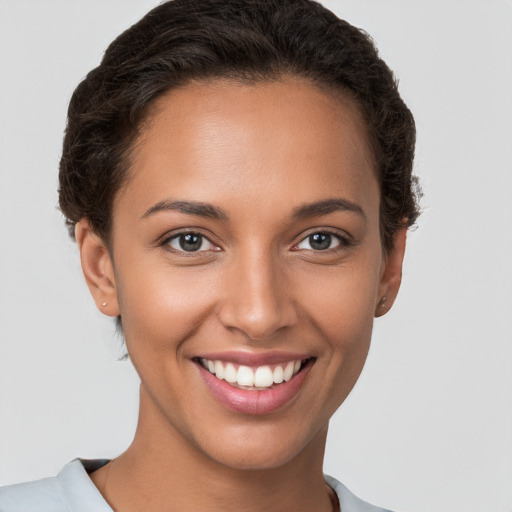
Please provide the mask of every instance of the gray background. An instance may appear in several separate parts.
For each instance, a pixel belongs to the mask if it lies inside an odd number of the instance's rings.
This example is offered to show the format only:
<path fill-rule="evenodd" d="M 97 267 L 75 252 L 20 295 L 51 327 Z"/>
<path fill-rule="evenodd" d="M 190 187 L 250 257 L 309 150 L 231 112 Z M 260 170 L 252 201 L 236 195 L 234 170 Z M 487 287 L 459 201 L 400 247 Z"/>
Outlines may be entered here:
<path fill-rule="evenodd" d="M 358 385 L 332 421 L 325 468 L 363 498 L 402 512 L 512 512 L 512 122 L 512 4 L 509 0 L 463 1 L 349 0 L 324 2 L 342 17 L 373 35 L 384 58 L 399 76 L 402 94 L 416 116 L 418 128 L 417 172 L 423 181 L 425 213 L 409 239 L 403 287 L 393 311 L 376 323 L 371 354 Z M 151 0 L 63 0 L 33 1 L 0 0 L 0 484 L 48 476 L 74 457 L 113 457 L 129 445 L 136 421 L 138 381 L 130 363 L 117 362 L 121 347 L 111 321 L 98 314 L 82 280 L 76 247 L 69 241 L 56 205 L 57 170 L 67 102 L 76 84 L 99 60 L 109 41 L 158 2 Z"/>

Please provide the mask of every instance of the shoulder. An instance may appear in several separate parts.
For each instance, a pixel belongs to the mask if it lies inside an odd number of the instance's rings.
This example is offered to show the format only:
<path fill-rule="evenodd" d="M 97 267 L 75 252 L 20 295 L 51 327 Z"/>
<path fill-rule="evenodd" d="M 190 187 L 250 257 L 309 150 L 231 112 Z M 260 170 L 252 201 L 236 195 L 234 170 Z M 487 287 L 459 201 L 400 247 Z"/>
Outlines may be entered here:
<path fill-rule="evenodd" d="M 344 512 L 391 512 L 391 511 L 372 505 L 362 500 L 356 496 L 340 482 L 334 478 L 324 474 L 326 483 L 336 492 L 340 505 L 341 510 Z"/>
<path fill-rule="evenodd" d="M 93 510 L 97 512 L 113 512 L 105 501 L 90 479 L 87 470 L 91 471 L 105 464 L 105 460 L 84 461 L 76 459 L 64 466 L 57 476 L 45 478 L 35 481 L 0 487 L 0 512 L 89 512 Z"/>
<path fill-rule="evenodd" d="M 59 493 L 57 477 L 51 477 L 36 481 L 17 484 L 0 488 L 0 512 L 30 512 L 34 511 L 43 512 L 67 512 L 67 509 Z"/>

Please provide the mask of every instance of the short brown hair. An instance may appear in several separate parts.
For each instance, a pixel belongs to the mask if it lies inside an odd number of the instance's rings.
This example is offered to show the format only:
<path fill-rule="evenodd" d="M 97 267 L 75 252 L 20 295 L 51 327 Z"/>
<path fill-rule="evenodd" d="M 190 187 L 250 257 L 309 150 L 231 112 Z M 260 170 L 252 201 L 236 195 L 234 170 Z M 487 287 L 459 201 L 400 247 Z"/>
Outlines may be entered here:
<path fill-rule="evenodd" d="M 394 75 L 379 55 L 369 35 L 336 16 L 313 0 L 172 0 L 159 5 L 112 42 L 98 67 L 92 70 L 77 87 L 70 102 L 59 175 L 59 202 L 72 236 L 76 222 L 85 217 L 100 236 L 108 242 L 111 229 L 114 198 L 126 176 L 131 146 L 152 103 L 165 92 L 193 80 L 205 80 L 220 77 L 252 82 L 276 79 L 285 74 L 308 78 L 317 85 L 348 94 L 358 105 L 366 121 L 377 170 L 381 193 L 380 220 L 382 244 L 386 251 L 392 246 L 394 233 L 399 229 L 413 225 L 419 213 L 417 183 L 412 173 L 415 139 L 415 126 L 413 116 L 399 95 Z"/>

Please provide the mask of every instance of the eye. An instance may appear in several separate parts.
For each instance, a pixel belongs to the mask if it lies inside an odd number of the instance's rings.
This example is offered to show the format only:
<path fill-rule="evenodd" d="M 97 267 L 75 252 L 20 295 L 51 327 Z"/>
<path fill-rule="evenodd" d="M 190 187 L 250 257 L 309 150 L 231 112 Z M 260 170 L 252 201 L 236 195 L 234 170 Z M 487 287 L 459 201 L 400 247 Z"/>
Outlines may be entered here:
<path fill-rule="evenodd" d="M 344 245 L 348 245 L 348 241 L 339 235 L 327 232 L 317 232 L 311 234 L 305 238 L 298 244 L 296 246 L 297 249 L 302 249 L 318 251 L 324 251 L 337 248 Z"/>
<path fill-rule="evenodd" d="M 177 251 L 182 252 L 199 252 L 211 250 L 217 247 L 203 235 L 199 233 L 191 232 L 187 232 L 185 233 L 179 233 L 165 240 L 163 244 L 168 246 Z"/>

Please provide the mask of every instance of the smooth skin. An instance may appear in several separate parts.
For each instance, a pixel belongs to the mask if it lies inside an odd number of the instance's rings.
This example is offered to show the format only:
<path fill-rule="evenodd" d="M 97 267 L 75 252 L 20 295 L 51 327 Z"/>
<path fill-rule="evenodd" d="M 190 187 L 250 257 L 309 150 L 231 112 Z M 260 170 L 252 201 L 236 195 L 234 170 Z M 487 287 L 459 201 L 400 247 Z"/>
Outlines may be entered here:
<path fill-rule="evenodd" d="M 278 81 L 243 84 L 225 80 L 189 84 L 158 99 L 132 151 L 128 179 L 117 195 L 113 211 L 113 230 L 109 248 L 92 230 L 86 218 L 77 223 L 76 232 L 84 274 L 98 309 L 113 317 L 121 314 L 128 353 L 141 379 L 139 420 L 135 438 L 128 450 L 91 477 L 113 509 L 119 512 L 227 511 L 295 510 L 316 512 L 333 510 L 332 499 L 323 479 L 322 466 L 329 419 L 350 392 L 360 374 L 369 349 L 373 320 L 391 307 L 399 288 L 405 243 L 405 228 L 396 233 L 394 247 L 384 254 L 379 229 L 379 187 L 363 120 L 353 100 L 324 91 L 303 78 L 283 77 Z M 265 415 L 240 414 L 223 406 L 206 387 L 194 358 L 201 354 L 225 351 L 268 353 L 276 350 L 304 354 L 317 358 L 298 393 L 284 407 Z M 195 246 L 187 245 L 183 233 L 196 233 Z M 323 245 L 315 241 L 320 233 Z"/>

